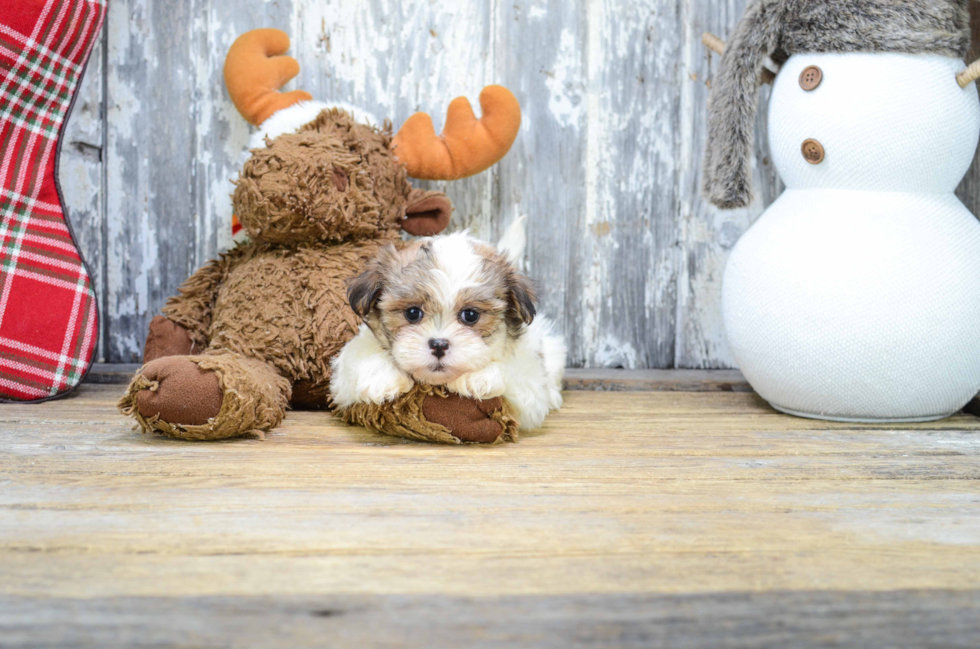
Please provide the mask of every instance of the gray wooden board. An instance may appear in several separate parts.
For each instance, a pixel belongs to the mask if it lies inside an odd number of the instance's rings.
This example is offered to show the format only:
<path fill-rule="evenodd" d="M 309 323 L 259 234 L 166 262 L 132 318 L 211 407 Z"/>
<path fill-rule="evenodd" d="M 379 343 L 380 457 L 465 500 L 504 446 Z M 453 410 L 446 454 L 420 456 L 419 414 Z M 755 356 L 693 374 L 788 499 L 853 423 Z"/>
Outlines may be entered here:
<path fill-rule="evenodd" d="M 537 282 L 540 296 L 540 312 L 553 318 L 568 339 L 572 358 L 582 347 L 580 339 L 584 318 L 595 306 L 585 304 L 578 287 L 582 269 L 579 234 L 585 229 L 586 182 L 585 157 L 587 76 L 585 4 L 582 0 L 551 0 L 547 2 L 500 3 L 497 52 L 499 81 L 513 90 L 523 109 L 522 129 L 512 151 L 496 169 L 500 187 L 499 215 L 508 221 L 520 216 L 528 217 L 528 269 Z"/>
<path fill-rule="evenodd" d="M 719 58 L 706 53 L 699 36 L 707 29 L 727 39 L 747 0 L 358 0 L 112 0 L 104 33 L 70 124 L 60 172 L 70 213 L 99 290 L 104 320 L 100 360 L 114 363 L 139 361 L 148 321 L 190 273 L 230 243 L 231 189 L 251 129 L 230 104 L 221 76 L 224 54 L 236 35 L 257 27 L 278 27 L 290 33 L 302 71 L 296 83 L 321 100 L 350 102 L 399 125 L 415 110 L 428 111 L 440 129 L 451 97 L 465 94 L 474 104 L 483 85 L 500 82 L 514 90 L 525 113 L 518 139 L 510 155 L 493 170 L 462 182 L 420 184 L 445 188 L 456 206 L 453 228 L 469 228 L 478 236 L 494 240 L 518 216 L 528 216 L 528 264 L 541 293 L 541 312 L 552 317 L 569 340 L 569 365 L 594 368 L 727 368 L 733 365 L 720 320 L 720 288 L 725 261 L 736 240 L 782 189 L 767 154 L 764 101 L 757 124 L 756 173 L 758 200 L 751 208 L 722 213 L 700 199 L 700 164 L 705 137 L 705 105 Z M 980 166 L 974 164 L 958 193 L 971 209 L 980 209 Z"/>
<path fill-rule="evenodd" d="M 0 644 L 5 647 L 297 646 L 540 647 L 578 647 L 587 646 L 707 648 L 720 649 L 751 647 L 912 647 L 975 648 L 980 628 L 980 591 L 914 590 L 879 592 L 802 591 L 689 595 L 632 594 L 490 597 L 455 597 L 439 595 L 336 595 L 268 597 L 147 597 L 79 599 L 0 596 Z"/>
<path fill-rule="evenodd" d="M 672 391 L 703 392 L 726 391 L 748 392 L 752 389 L 738 370 L 659 370 L 573 369 L 566 370 L 564 378 L 564 390 L 634 391 Z M 136 372 L 141 366 L 137 364 L 100 364 L 94 364 L 86 379 L 86 383 L 125 385 L 129 383 Z"/>

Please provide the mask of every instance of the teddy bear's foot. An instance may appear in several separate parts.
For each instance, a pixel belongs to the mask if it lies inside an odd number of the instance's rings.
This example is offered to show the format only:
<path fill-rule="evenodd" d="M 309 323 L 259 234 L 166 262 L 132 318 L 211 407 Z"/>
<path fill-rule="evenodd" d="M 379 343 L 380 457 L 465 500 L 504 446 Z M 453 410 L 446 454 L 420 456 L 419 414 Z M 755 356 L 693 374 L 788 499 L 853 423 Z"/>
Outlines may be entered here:
<path fill-rule="evenodd" d="M 290 384 L 266 363 L 231 353 L 219 353 L 200 356 L 168 356 L 149 362 L 137 373 L 118 405 L 123 414 L 133 417 L 144 432 L 158 432 L 171 437 L 193 440 L 218 440 L 252 433 L 261 435 L 279 425 L 284 415 L 290 392 Z"/>
<path fill-rule="evenodd" d="M 339 412 L 340 416 L 347 422 L 390 435 L 412 439 L 449 444 L 472 443 L 498 443 L 518 440 L 518 423 L 514 420 L 506 403 L 500 398 L 479 401 L 461 397 L 447 391 L 443 388 L 417 384 L 412 390 L 394 401 L 380 405 L 370 404 L 357 404 Z"/>
<path fill-rule="evenodd" d="M 189 356 L 166 356 L 147 363 L 134 380 L 134 385 L 138 383 L 139 388 L 135 395 L 136 410 L 146 419 L 157 418 L 175 425 L 196 426 L 205 425 L 220 412 L 224 396 L 222 385 L 216 372 L 203 370 Z"/>

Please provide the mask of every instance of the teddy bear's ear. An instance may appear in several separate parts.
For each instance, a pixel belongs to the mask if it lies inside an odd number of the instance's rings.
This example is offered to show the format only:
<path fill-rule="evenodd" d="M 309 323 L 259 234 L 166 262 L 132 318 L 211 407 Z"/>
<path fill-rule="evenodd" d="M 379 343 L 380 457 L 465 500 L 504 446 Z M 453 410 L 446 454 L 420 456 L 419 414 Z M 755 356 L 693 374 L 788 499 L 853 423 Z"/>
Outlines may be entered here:
<path fill-rule="evenodd" d="M 434 236 L 442 232 L 449 224 L 453 208 L 451 202 L 442 192 L 434 191 L 424 191 L 416 189 L 412 191 L 409 197 L 405 215 L 400 224 L 403 230 L 414 236 Z"/>
<path fill-rule="evenodd" d="M 413 115 L 405 122 L 393 139 L 395 157 L 406 166 L 408 175 L 419 180 L 456 180 L 482 172 L 503 158 L 515 140 L 521 125 L 521 110 L 516 98 L 509 90 L 501 86 L 495 85 L 484 88 L 480 95 L 482 117 L 477 119 L 468 100 L 460 96 L 450 103 L 442 135 L 437 137 L 430 116 L 421 112 Z"/>

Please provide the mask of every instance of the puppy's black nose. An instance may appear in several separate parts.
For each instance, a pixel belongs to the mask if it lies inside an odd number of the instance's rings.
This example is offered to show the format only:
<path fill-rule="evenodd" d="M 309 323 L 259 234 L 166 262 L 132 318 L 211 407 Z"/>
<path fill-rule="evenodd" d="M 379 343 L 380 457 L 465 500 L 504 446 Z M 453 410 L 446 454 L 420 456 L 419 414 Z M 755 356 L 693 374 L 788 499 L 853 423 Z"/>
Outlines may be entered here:
<path fill-rule="evenodd" d="M 448 340 L 444 339 L 430 339 L 428 343 L 433 355 L 440 360 L 444 356 L 450 345 Z"/>

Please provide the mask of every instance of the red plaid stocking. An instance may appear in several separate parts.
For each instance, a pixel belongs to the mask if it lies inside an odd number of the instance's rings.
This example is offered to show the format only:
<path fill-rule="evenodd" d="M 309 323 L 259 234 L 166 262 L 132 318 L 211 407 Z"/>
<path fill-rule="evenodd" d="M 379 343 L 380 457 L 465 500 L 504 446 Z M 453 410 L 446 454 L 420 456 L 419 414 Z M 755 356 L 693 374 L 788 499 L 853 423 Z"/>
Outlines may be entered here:
<path fill-rule="evenodd" d="M 105 0 L 1 0 L 0 5 L 0 400 L 33 401 L 64 395 L 78 384 L 89 369 L 97 342 L 98 322 L 95 294 L 67 220 L 56 180 L 56 164 L 62 135 L 82 73 L 102 25 L 106 9 Z"/>

